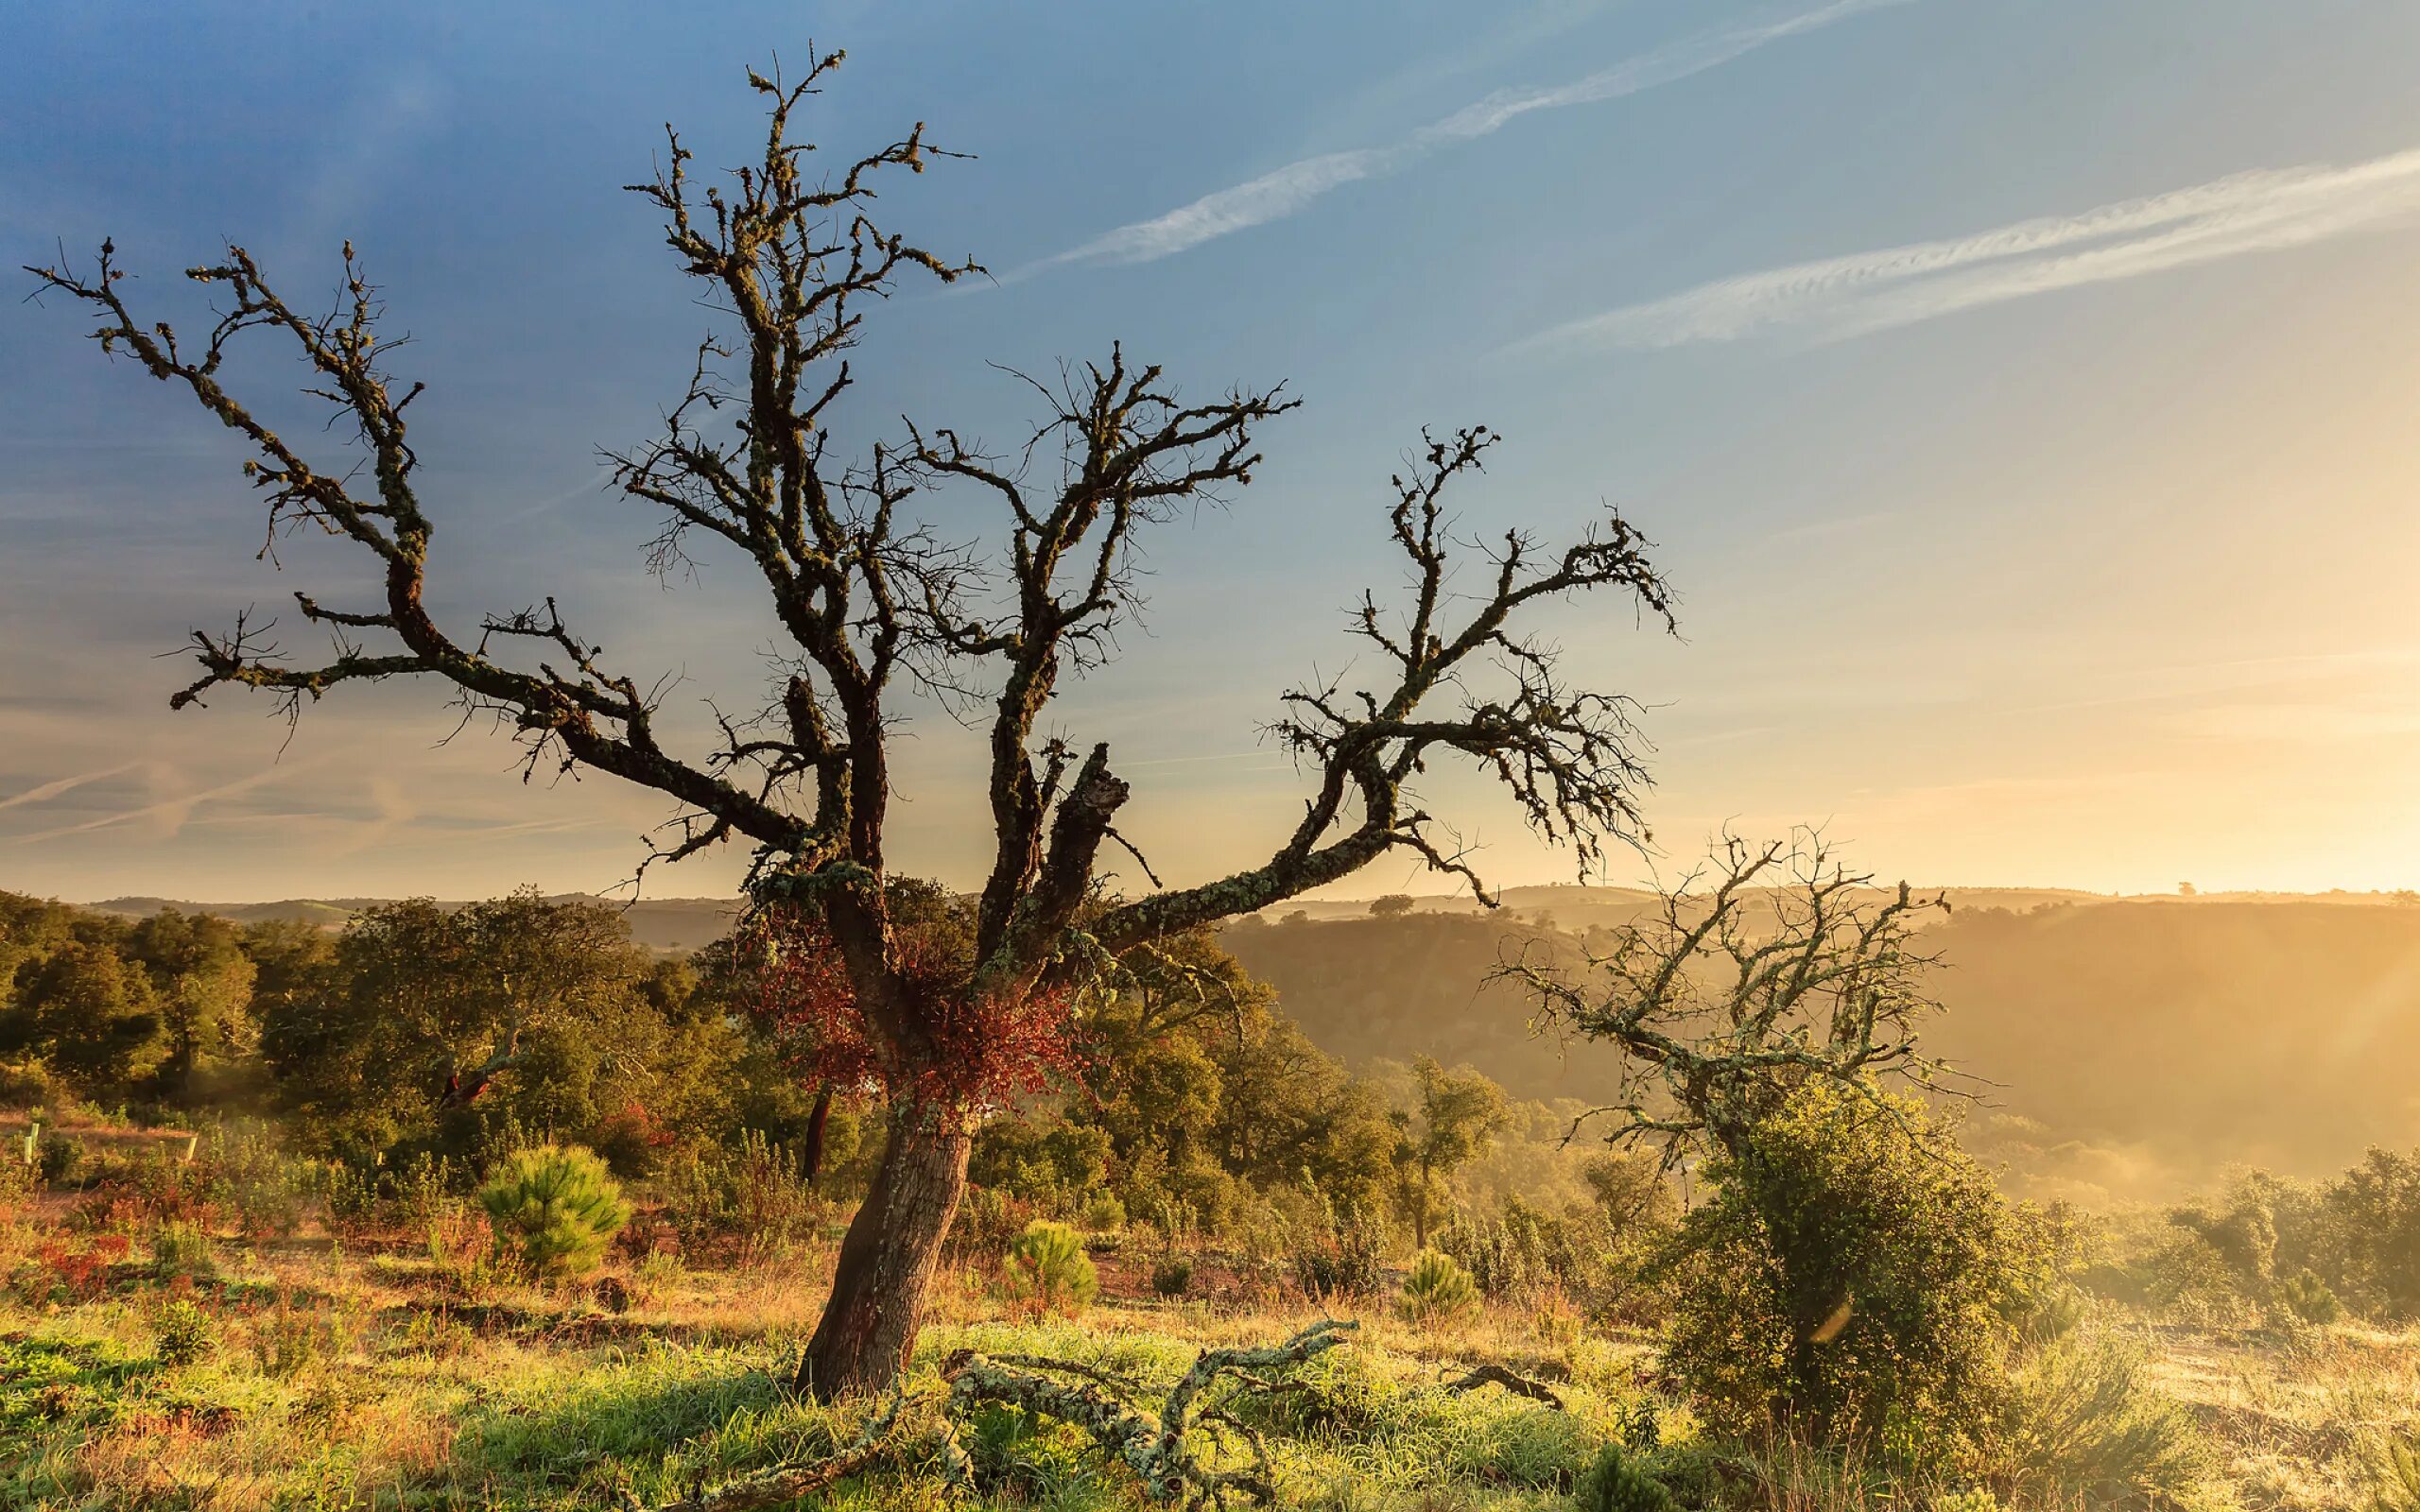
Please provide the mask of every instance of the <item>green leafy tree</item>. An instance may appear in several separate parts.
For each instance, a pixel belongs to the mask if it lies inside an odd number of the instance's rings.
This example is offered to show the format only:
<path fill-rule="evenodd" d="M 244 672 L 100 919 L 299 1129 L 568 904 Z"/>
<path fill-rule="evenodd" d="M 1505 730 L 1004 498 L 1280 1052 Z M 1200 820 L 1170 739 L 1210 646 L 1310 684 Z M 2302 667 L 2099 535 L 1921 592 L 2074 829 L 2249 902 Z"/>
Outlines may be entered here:
<path fill-rule="evenodd" d="M 2373 1147 L 2363 1160 L 2328 1187 L 2322 1199 L 2325 1233 L 2320 1242 L 2325 1256 L 2320 1268 L 2347 1304 L 2367 1315 L 2401 1325 L 2420 1318 L 2420 1150 L 2400 1153 Z"/>
<path fill-rule="evenodd" d="M 1450 1204 L 1450 1177 L 1483 1152 L 1507 1123 L 1509 1114 L 1502 1090 L 1487 1077 L 1466 1068 L 1449 1073 L 1431 1057 L 1420 1056 L 1412 1063 L 1416 1106 L 1391 1115 L 1397 1135 L 1392 1154 L 1392 1190 L 1398 1212 L 1412 1227 L 1415 1247 L 1426 1250 L 1431 1231 Z"/>
<path fill-rule="evenodd" d="M 19 973 L 16 1034 L 22 1045 L 39 1055 L 87 1097 L 125 1097 L 159 1066 L 163 1054 L 161 1007 L 147 974 L 111 943 L 74 939 Z"/>
<path fill-rule="evenodd" d="M 548 900 L 527 890 L 453 909 L 422 899 L 372 907 L 348 927 L 324 963 L 297 959 L 262 1004 L 261 1048 L 282 1100 L 320 1147 L 358 1157 L 420 1148 L 453 1153 L 479 1164 L 532 1129 L 585 1139 L 635 1105 L 652 1124 L 699 1138 L 732 1126 L 730 1070 L 743 1050 L 739 1030 L 723 1016 L 689 1003 L 693 978 L 658 971 L 614 909 L 592 902 Z"/>
<path fill-rule="evenodd" d="M 251 1006 L 258 969 L 246 952 L 241 927 L 223 919 L 165 909 L 136 923 L 130 934 L 127 949 L 150 973 L 162 1020 L 166 1053 L 159 1075 L 165 1091 L 189 1103 L 197 1094 L 197 1076 L 211 1060 L 230 1065 L 249 1058 L 255 1045 Z"/>

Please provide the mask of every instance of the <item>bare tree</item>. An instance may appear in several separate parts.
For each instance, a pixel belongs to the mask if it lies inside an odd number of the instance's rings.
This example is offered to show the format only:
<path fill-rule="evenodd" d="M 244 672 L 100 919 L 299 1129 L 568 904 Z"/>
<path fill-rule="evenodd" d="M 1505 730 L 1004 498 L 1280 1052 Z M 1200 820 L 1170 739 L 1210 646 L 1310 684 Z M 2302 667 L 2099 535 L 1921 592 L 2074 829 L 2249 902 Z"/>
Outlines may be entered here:
<path fill-rule="evenodd" d="M 1588 951 L 1586 969 L 1572 971 L 1526 944 L 1497 972 L 1532 991 L 1546 1024 L 1621 1050 L 1621 1077 L 1613 1101 L 1582 1116 L 1581 1125 L 1610 1120 L 1609 1143 L 1660 1143 L 1667 1166 L 1707 1144 L 1736 1154 L 1740 1140 L 1791 1088 L 1817 1077 L 1861 1089 L 1891 1075 L 1934 1085 L 1945 1069 L 1918 1050 L 1920 1025 L 1941 1008 L 1926 988 L 1939 958 L 1918 948 L 1914 935 L 1928 911 L 1947 911 L 1945 899 L 1877 887 L 1873 876 L 1848 871 L 1819 834 L 1754 847 L 1728 836 L 1705 865 L 1662 893 L 1659 905 Z"/>
<path fill-rule="evenodd" d="M 1131 792 L 1101 744 L 1082 752 L 1036 730 L 1063 676 L 1105 661 L 1137 594 L 1132 555 L 1141 531 L 1253 475 L 1256 427 L 1295 407 L 1280 391 L 1237 390 L 1200 403 L 1119 351 L 1038 388 L 1046 416 L 1021 445 L 994 454 L 949 430 L 918 428 L 849 453 L 832 430 L 867 310 L 908 276 L 952 281 L 980 269 L 931 254 L 874 222 L 875 186 L 944 156 L 922 131 L 817 178 L 791 117 L 842 58 L 834 51 L 791 84 L 750 73 L 770 111 L 761 159 L 701 189 L 677 132 L 655 180 L 631 187 L 666 215 L 667 246 L 735 328 L 730 341 L 706 340 L 660 436 L 612 456 L 614 483 L 666 511 L 650 564 L 676 566 L 693 547 L 735 551 L 753 564 L 792 655 L 755 717 L 722 721 L 719 746 L 691 758 L 666 748 L 655 693 L 567 625 L 550 597 L 459 632 L 441 627 L 423 602 L 430 536 L 406 416 L 422 387 L 402 387 L 381 362 L 379 298 L 346 247 L 343 293 L 330 313 L 308 315 L 282 297 L 240 246 L 188 276 L 221 292 L 215 321 L 198 343 L 131 312 L 110 242 L 92 272 L 34 268 L 43 284 L 96 311 L 98 342 L 192 397 L 248 442 L 273 528 L 309 524 L 353 542 L 381 565 L 381 599 L 341 609 L 298 593 L 301 613 L 336 643 L 317 665 L 285 660 L 258 624 L 192 638 L 202 674 L 172 700 L 182 708 L 225 684 L 272 693 L 288 715 L 343 683 L 425 675 L 516 732 L 529 769 L 590 767 L 663 793 L 682 807 L 649 859 L 678 860 L 732 839 L 752 844 L 752 896 L 813 925 L 890 1094 L 890 1141 L 840 1253 L 832 1295 L 801 1367 L 801 1383 L 824 1396 L 884 1383 L 913 1342 L 928 1280 L 962 1189 L 981 1069 L 1030 1041 L 1002 1030 L 1129 952 L 1325 885 L 1398 850 L 1486 890 L 1409 789 L 1428 761 L 1458 754 L 1499 775 L 1536 832 L 1593 865 L 1604 844 L 1633 841 L 1642 772 L 1629 700 L 1564 686 L 1552 650 L 1512 627 L 1531 604 L 1598 588 L 1624 592 L 1668 627 L 1670 599 L 1634 531 L 1616 516 L 1560 551 L 1514 530 L 1483 549 L 1452 541 L 1442 496 L 1496 439 L 1483 427 L 1426 440 L 1395 482 L 1388 520 L 1409 567 L 1408 599 L 1391 612 L 1367 594 L 1352 618 L 1375 674 L 1290 692 L 1272 732 L 1298 759 L 1311 788 L 1299 822 L 1270 857 L 1224 878 L 1127 899 L 1107 895 L 1098 864 Z M 930 934 L 896 919 L 885 841 L 899 690 L 921 687 L 957 699 L 988 728 L 992 858 L 960 948 L 936 955 Z M 221 385 L 222 357 L 255 330 L 298 351 L 367 465 L 315 462 Z M 940 489 L 975 490 L 995 505 L 1004 549 L 944 541 L 921 520 L 919 499 Z M 1454 580 L 1464 553 L 1479 558 L 1472 585 Z"/>

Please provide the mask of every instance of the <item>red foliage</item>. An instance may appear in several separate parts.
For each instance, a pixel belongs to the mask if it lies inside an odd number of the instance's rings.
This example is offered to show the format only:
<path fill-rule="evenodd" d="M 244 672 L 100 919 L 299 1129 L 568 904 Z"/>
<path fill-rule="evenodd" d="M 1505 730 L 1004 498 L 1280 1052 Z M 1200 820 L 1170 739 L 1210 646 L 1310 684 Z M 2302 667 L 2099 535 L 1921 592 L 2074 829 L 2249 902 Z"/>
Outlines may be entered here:
<path fill-rule="evenodd" d="M 743 938 L 749 988 L 743 1000 L 746 1009 L 771 1032 L 787 1064 L 804 1081 L 839 1089 L 877 1087 L 892 1099 L 966 1107 L 995 1105 L 1042 1089 L 1083 1063 L 1072 1023 L 1073 992 L 1063 988 L 1045 986 L 1013 1000 L 972 991 L 967 964 L 955 944 L 937 930 L 902 928 L 894 936 L 895 956 L 915 1018 L 912 1046 L 895 1047 L 880 1040 L 866 1021 L 845 962 L 821 918 L 801 907 L 784 905 L 762 910 Z"/>
<path fill-rule="evenodd" d="M 666 1127 L 653 1112 L 638 1102 L 631 1101 L 616 1112 L 605 1116 L 598 1124 L 596 1139 L 600 1145 L 611 1144 L 627 1148 L 663 1149 L 677 1143 L 677 1136 Z"/>
<path fill-rule="evenodd" d="M 72 1300 L 87 1300 L 98 1296 L 107 1283 L 111 1261 L 97 1251 L 99 1246 L 79 1251 L 54 1241 L 43 1244 L 37 1257 Z"/>

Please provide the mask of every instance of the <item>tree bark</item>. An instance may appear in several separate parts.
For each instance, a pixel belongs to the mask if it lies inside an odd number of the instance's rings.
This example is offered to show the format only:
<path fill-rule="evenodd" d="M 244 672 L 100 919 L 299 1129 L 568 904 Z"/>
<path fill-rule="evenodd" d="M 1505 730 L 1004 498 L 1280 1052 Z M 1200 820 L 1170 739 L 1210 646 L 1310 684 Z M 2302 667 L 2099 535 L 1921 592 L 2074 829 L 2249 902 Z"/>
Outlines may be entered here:
<path fill-rule="evenodd" d="M 811 1184 L 820 1177 L 828 1119 L 832 1105 L 833 1095 L 828 1087 L 819 1091 L 813 1106 L 806 1134 L 803 1163 L 804 1179 Z"/>
<path fill-rule="evenodd" d="M 929 1105 L 909 1104 L 893 1114 L 889 1139 L 867 1196 L 851 1224 L 838 1257 L 832 1293 L 794 1379 L 797 1389 L 824 1401 L 887 1387 L 903 1365 L 918 1332 L 925 1297 L 965 1183 L 973 1130 L 965 1115 Z"/>

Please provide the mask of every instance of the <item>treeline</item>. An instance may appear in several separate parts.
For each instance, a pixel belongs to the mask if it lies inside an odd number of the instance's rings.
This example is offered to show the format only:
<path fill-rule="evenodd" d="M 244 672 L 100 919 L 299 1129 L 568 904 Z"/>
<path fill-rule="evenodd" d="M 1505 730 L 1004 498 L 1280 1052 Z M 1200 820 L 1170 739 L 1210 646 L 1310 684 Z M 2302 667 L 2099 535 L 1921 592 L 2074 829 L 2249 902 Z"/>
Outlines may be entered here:
<path fill-rule="evenodd" d="M 338 935 L 283 920 L 246 924 L 169 910 L 134 922 L 18 895 L 0 894 L 0 1058 L 15 1066 L 11 1102 L 87 1104 L 153 1123 L 223 1114 L 273 1119 L 301 1152 L 362 1165 L 401 1167 L 425 1153 L 475 1171 L 521 1142 L 544 1135 L 589 1144 L 635 1176 L 677 1144 L 735 1141 L 744 1127 L 785 1141 L 803 1134 L 811 1106 L 700 967 L 637 948 L 610 906 L 521 893 L 453 909 L 420 899 L 373 906 Z"/>
<path fill-rule="evenodd" d="M 2331 1323 L 2347 1314 L 2395 1327 L 2420 1322 L 2420 1149 L 2403 1153 L 2374 1147 L 2358 1162 L 2329 1180 L 2300 1180 L 2257 1169 L 2239 1173 L 2214 1197 L 2113 1223 L 2107 1251 L 2086 1274 L 2087 1283 L 2105 1295 L 2169 1315 L 2220 1326 Z"/>
<path fill-rule="evenodd" d="M 591 900 L 549 900 L 527 890 L 458 907 L 416 899 L 370 906 L 337 933 L 289 920 L 243 923 L 169 909 L 138 920 L 0 893 L 0 1057 L 11 1080 L 0 1101 L 59 1108 L 78 1102 L 149 1124 L 251 1117 L 273 1123 L 293 1153 L 370 1173 L 440 1169 L 463 1185 L 515 1149 L 544 1139 L 592 1147 L 623 1177 L 655 1177 L 699 1152 L 765 1150 L 827 1198 L 847 1201 L 867 1178 L 882 1109 L 862 1086 L 821 1084 L 791 1054 L 743 943 L 727 937 L 688 957 L 657 956 L 633 942 L 620 912 Z M 1425 1241 L 1474 1193 L 1491 1212 L 1507 1193 L 1556 1209 L 1587 1208 L 1611 1178 L 1561 1143 L 1576 1107 L 1513 1102 L 1488 1079 L 1424 1058 L 1352 1072 L 1278 1011 L 1274 996 L 1203 934 L 1181 938 L 1080 1015 L 1067 1073 L 1051 1093 L 994 1111 L 977 1142 L 970 1223 L 1128 1213 L 1165 1228 L 1251 1236 L 1268 1251 L 1283 1251 L 1312 1214 L 1325 1232 L 1368 1229 L 1365 1248 Z"/>

